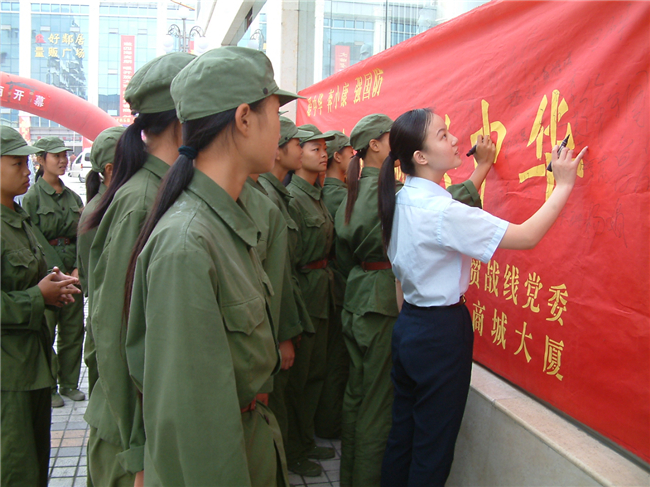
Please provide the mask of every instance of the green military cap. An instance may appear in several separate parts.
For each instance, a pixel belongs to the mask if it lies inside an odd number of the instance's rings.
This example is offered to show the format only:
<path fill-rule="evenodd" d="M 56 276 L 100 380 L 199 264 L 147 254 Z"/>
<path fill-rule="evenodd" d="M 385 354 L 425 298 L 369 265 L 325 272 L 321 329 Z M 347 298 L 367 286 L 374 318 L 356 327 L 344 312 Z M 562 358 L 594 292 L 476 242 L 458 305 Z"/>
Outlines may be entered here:
<path fill-rule="evenodd" d="M 231 110 L 244 103 L 251 104 L 273 95 L 278 95 L 281 106 L 297 98 L 303 98 L 295 94 L 279 89 L 274 79 L 273 67 L 267 56 L 262 51 L 234 46 L 227 46 L 208 51 L 197 58 L 182 70 L 174 79 L 171 85 L 171 94 L 174 100 L 178 117 L 181 122 L 197 119 Z"/>
<path fill-rule="evenodd" d="M 332 130 L 325 133 L 324 135 L 334 135 L 334 138 L 328 141 L 327 142 L 327 147 L 328 159 L 331 159 L 333 157 L 334 153 L 339 152 L 344 148 L 352 145 L 349 138 L 343 133 L 339 131 Z"/>
<path fill-rule="evenodd" d="M 129 104 L 133 113 L 158 113 L 174 109 L 175 105 L 170 92 L 170 86 L 173 79 L 186 65 L 197 57 L 189 53 L 173 52 L 153 59 L 137 70 L 128 84 L 124 93 L 124 98 Z"/>
<path fill-rule="evenodd" d="M 26 156 L 40 152 L 40 150 L 28 145 L 27 143 L 19 132 L 12 128 L 7 126 L 1 126 L 0 129 L 1 141 L 0 148 L 2 156 L 8 155 L 9 156 Z"/>
<path fill-rule="evenodd" d="M 60 138 L 56 137 L 43 137 L 35 142 L 33 145 L 40 152 L 52 153 L 55 154 L 67 151 L 72 151 L 72 149 L 65 146 L 65 144 Z"/>
<path fill-rule="evenodd" d="M 307 132 L 311 132 L 312 136 L 302 138 L 300 139 L 301 145 L 308 141 L 321 140 L 321 139 L 327 141 L 334 139 L 334 135 L 327 135 L 322 133 L 315 125 L 311 124 L 306 124 L 298 127 L 298 129 Z"/>
<path fill-rule="evenodd" d="M 367 148 L 372 139 L 378 139 L 385 133 L 390 131 L 394 121 L 387 116 L 382 114 L 372 114 L 362 118 L 351 131 L 350 139 L 353 148 L 357 151 Z"/>
<path fill-rule="evenodd" d="M 287 118 L 280 116 L 280 133 L 279 146 L 283 145 L 293 138 L 299 139 L 308 137 L 314 134 L 307 131 L 301 130 L 297 128 L 294 122 Z"/>
<path fill-rule="evenodd" d="M 103 173 L 107 164 L 114 162 L 115 150 L 118 141 L 125 129 L 123 126 L 115 126 L 107 129 L 100 133 L 95 140 L 91 149 L 90 158 L 92 170 L 98 173 Z"/>

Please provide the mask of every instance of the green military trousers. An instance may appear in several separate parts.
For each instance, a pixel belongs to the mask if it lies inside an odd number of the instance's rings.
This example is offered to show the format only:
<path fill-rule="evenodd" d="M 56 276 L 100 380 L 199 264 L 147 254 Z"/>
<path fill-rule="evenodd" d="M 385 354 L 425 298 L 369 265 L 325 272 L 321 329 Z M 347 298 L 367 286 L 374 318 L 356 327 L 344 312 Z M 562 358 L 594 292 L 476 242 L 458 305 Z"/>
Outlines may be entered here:
<path fill-rule="evenodd" d="M 86 332 L 83 349 L 84 361 L 87 367 L 88 381 L 88 399 L 90 396 L 95 384 L 99 378 L 96 354 L 96 347 L 92 333 L 90 317 L 86 317 Z"/>
<path fill-rule="evenodd" d="M 135 474 L 130 473 L 123 469 L 116 456 L 122 452 L 121 448 L 110 443 L 104 440 L 97 435 L 97 429 L 91 426 L 90 428 L 87 451 L 88 458 L 87 485 L 90 487 L 133 487 L 135 479 Z"/>
<path fill-rule="evenodd" d="M 314 418 L 315 432 L 317 437 L 329 439 L 338 439 L 341 435 L 342 408 L 343 398 L 349 375 L 349 355 L 343 337 L 341 316 L 343 307 L 337 306 L 329 319 L 326 367 L 326 374 L 317 410 Z"/>
<path fill-rule="evenodd" d="M 396 318 L 376 313 L 354 314 L 344 310 L 342 314 L 344 339 L 350 355 L 350 375 L 343 402 L 340 484 L 346 487 L 371 487 L 380 485 L 381 469 L 382 461 L 391 425 L 391 410 L 393 399 L 393 389 L 390 376 L 392 366 L 391 353 L 391 340 L 393 327 Z"/>
<path fill-rule="evenodd" d="M 273 390 L 269 395 L 269 407 L 272 411 L 278 423 L 281 433 L 283 444 L 286 445 L 288 441 L 288 420 L 286 402 L 285 398 L 286 390 L 290 375 L 291 369 L 286 370 L 280 370 L 273 378 Z"/>
<path fill-rule="evenodd" d="M 59 386 L 75 390 L 79 384 L 84 336 L 84 301 L 81 294 L 74 295 L 75 302 L 62 307 L 55 311 L 46 310 L 45 314 L 53 344 L 56 335 L 57 345 L 57 351 L 52 356 L 52 374 L 57 380 Z M 55 332 L 58 327 L 58 336 Z"/>
<path fill-rule="evenodd" d="M 295 358 L 286 389 L 285 400 L 287 409 L 288 427 L 288 441 L 285 447 L 287 461 L 289 465 L 306 459 L 308 454 L 315 446 L 314 418 L 320 397 L 326 373 L 327 338 L 328 334 L 328 320 L 319 318 L 311 317 L 315 332 L 312 336 L 303 334 Z"/>
<path fill-rule="evenodd" d="M 29 391 L 1 391 L 0 395 L 1 411 L 1 487 L 18 486 L 47 486 L 48 480 L 50 449 L 51 403 L 51 388 Z"/>

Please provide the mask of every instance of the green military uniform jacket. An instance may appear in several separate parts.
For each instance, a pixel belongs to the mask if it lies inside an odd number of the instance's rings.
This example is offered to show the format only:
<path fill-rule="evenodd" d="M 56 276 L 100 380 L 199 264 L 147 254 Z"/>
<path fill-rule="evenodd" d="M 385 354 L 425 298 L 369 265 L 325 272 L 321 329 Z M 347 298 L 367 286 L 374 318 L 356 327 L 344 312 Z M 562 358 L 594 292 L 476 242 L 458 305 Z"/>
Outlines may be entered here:
<path fill-rule="evenodd" d="M 348 277 L 344 301 L 344 309 L 358 315 L 372 312 L 394 317 L 398 315 L 395 286 L 395 277 L 390 269 L 371 271 L 364 271 L 361 266 L 362 262 L 388 262 L 382 241 L 381 225 L 378 213 L 378 190 L 379 168 L 364 167 L 360 176 L 358 195 L 349 223 L 345 225 L 345 209 L 347 202 L 347 196 L 338 209 L 335 219 L 337 239 L 336 244 L 337 261 L 341 272 Z M 480 206 L 480 197 L 471 180 L 448 188 L 453 198 L 471 206 Z"/>
<path fill-rule="evenodd" d="M 1 286 L 2 301 L 1 326 L 1 387 L 3 391 L 27 391 L 48 388 L 55 384 L 50 368 L 51 352 L 51 340 L 44 314 L 46 307 L 38 283 L 48 273 L 43 251 L 36 238 L 28 215 L 19 205 L 15 205 L 15 211 L 1 204 Z"/>
<path fill-rule="evenodd" d="M 257 410 L 250 413 L 241 413 L 281 364 L 269 314 L 267 309 L 271 286 L 255 249 L 258 243 L 259 232 L 240 200 L 236 201 L 204 174 L 195 169 L 192 181 L 158 223 L 137 261 L 127 336 L 127 358 L 133 379 L 143 394 L 143 410 L 147 437 L 145 449 L 145 476 L 147 485 L 209 485 L 250 486 L 249 462 L 257 462 L 246 455 L 245 425 L 252 420 L 265 429 L 268 425 Z"/>
<path fill-rule="evenodd" d="M 333 220 L 335 219 L 336 213 L 342 202 L 347 197 L 347 185 L 342 181 L 336 178 L 330 178 L 326 177 L 323 184 L 322 195 L 323 200 Z M 330 267 L 333 273 L 334 279 L 334 296 L 335 304 L 338 308 L 342 306 L 345 292 L 346 279 L 340 271 L 337 263 L 335 259 L 335 246 L 332 247 Z"/>
<path fill-rule="evenodd" d="M 76 241 L 78 224 L 83 206 L 81 198 L 74 192 L 63 185 L 62 193 L 56 193 L 55 189 L 41 177 L 36 182 L 28 191 L 23 200 L 23 207 L 30 216 L 34 226 L 39 228 L 46 240 L 50 241 L 61 237 L 70 239 L 72 243 L 65 245 L 56 245 L 52 246 L 59 259 L 53 263 L 46 252 L 47 265 L 51 268 L 55 265 L 62 266 L 61 271 L 67 274 L 71 273 L 77 267 L 76 258 Z"/>
<path fill-rule="evenodd" d="M 142 226 L 153 204 L 162 178 L 170 168 L 165 162 L 149 154 L 144 166 L 117 191 L 98 228 L 91 247 L 89 265 L 92 270 L 89 280 L 91 290 L 89 307 L 96 352 L 99 379 L 93 391 L 85 416 L 86 421 L 97 430 L 98 436 L 123 450 L 118 456 L 121 465 L 127 472 L 136 473 L 144 469 L 144 452 L 145 436 L 140 397 L 130 377 L 125 351 L 126 325 L 123 321 L 123 309 L 126 274 L 131 253 Z"/>
<path fill-rule="evenodd" d="M 241 193 L 239 198 L 246 208 L 251 218 L 260 232 L 260 238 L 256 247 L 260 260 L 273 288 L 273 294 L 270 301 L 271 305 L 270 310 L 278 342 L 286 341 L 298 335 L 302 332 L 298 310 L 294 299 L 291 272 L 288 251 L 288 232 L 286 223 L 280 210 L 268 197 L 266 190 L 254 180 L 249 178 Z"/>
<path fill-rule="evenodd" d="M 258 182 L 266 191 L 269 198 L 280 210 L 285 220 L 288 230 L 288 247 L 291 271 L 292 271 L 292 285 L 294 294 L 294 298 L 303 332 L 310 333 L 314 333 L 314 328 L 302 295 L 298 279 L 298 272 L 297 268 L 298 258 L 298 245 L 300 238 L 298 226 L 292 213 L 295 211 L 289 206 L 293 198 L 285 186 L 271 173 L 267 173 L 259 176 Z"/>
<path fill-rule="evenodd" d="M 89 217 L 95 210 L 99 204 L 102 196 L 107 189 L 105 185 L 101 182 L 98 192 L 86 205 L 82 213 L 78 223 L 77 250 L 77 262 L 79 278 L 85 296 L 88 296 L 88 276 L 90 248 L 97 230 L 96 228 L 86 231 L 84 227 Z"/>
<path fill-rule="evenodd" d="M 299 229 L 298 256 L 296 264 L 299 282 L 309 314 L 315 318 L 328 319 L 330 307 L 332 303 L 332 275 L 330 269 L 302 269 L 305 265 L 328 258 L 333 241 L 333 220 L 322 198 L 322 189 L 320 185 L 312 185 L 295 174 L 287 188 L 293 197 L 289 206 L 292 211 Z"/>

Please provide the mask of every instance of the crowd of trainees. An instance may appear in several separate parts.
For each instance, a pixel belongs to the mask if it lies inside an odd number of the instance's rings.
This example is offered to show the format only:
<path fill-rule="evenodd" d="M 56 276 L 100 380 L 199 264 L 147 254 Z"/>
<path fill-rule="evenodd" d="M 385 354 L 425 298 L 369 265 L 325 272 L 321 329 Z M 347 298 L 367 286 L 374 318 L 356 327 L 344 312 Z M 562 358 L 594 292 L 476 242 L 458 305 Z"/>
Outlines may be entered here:
<path fill-rule="evenodd" d="M 131 126 L 107 129 L 93 142 L 87 204 L 79 220 L 81 201 L 60 181 L 62 142 L 49 139 L 45 148 L 30 147 L 15 130 L 2 126 L 2 485 L 47 485 L 51 411 L 57 366 L 62 393 L 83 394 L 63 364 L 62 323 L 83 302 L 78 283 L 89 301 L 84 354 L 89 376 L 88 485 L 288 486 L 288 470 L 307 477 L 321 475 L 320 460 L 334 457 L 334 450 L 316 445 L 315 438 L 341 438 L 341 486 L 442 486 L 448 476 L 469 387 L 474 332 L 463 295 L 468 288 L 471 257 L 487 262 L 497 248 L 533 248 L 551 226 L 569 197 L 584 149 L 575 160 L 570 150 L 552 154 L 556 188 L 546 203 L 523 224 L 511 224 L 482 210 L 478 190 L 495 160 L 495 147 L 489 137 L 478 137 L 475 170 L 466 182 L 444 189 L 439 185 L 446 171 L 461 165 L 458 142 L 438 115 L 427 109 L 410 110 L 393 121 L 382 113 L 362 117 L 348 136 L 311 125 L 298 126 L 277 114 L 281 106 L 298 97 L 277 87 L 271 64 L 262 52 L 227 46 L 196 56 L 176 52 L 152 60 L 135 73 L 124 94 L 136 118 Z M 24 198 L 27 212 L 12 201 L 28 187 L 27 155 L 38 152 L 44 159 L 44 174 Z M 49 311 L 59 318 L 59 366 L 52 360 L 53 326 Z M 407 176 L 404 184 L 395 181 L 395 166 Z"/>

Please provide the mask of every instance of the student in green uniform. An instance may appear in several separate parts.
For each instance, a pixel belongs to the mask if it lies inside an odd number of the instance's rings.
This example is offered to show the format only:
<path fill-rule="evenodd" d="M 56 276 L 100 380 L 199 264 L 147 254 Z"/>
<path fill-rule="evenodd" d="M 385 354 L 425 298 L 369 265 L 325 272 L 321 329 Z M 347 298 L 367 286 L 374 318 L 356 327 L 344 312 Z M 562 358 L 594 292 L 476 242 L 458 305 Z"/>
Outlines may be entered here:
<path fill-rule="evenodd" d="M 144 480 L 147 485 L 216 485 L 259 486 L 288 485 L 282 460 L 283 450 L 280 432 L 271 410 L 254 399 L 281 364 L 269 311 L 272 288 L 255 249 L 260 234 L 241 198 L 247 176 L 269 171 L 273 164 L 279 133 L 278 107 L 298 97 L 277 88 L 269 59 L 260 51 L 237 47 L 224 47 L 206 52 L 183 69 L 172 82 L 171 92 L 183 130 L 183 145 L 178 149 L 180 155 L 161 184 L 157 200 L 136 242 L 127 276 L 126 297 L 131 298 L 126 347 L 129 370 L 142 395 L 146 440 L 144 448 Z"/>
<path fill-rule="evenodd" d="M 300 329 L 300 334 L 289 341 L 281 342 L 280 347 L 283 363 L 282 369 L 274 378 L 273 390 L 269 397 L 269 406 L 275 415 L 281 430 L 284 445 L 288 444 L 288 430 L 289 426 L 286 405 L 286 386 L 290 376 L 290 367 L 284 360 L 291 356 L 291 367 L 299 350 L 299 345 L 302 333 L 313 334 L 313 326 L 300 291 L 296 271 L 296 247 L 299 239 L 297 223 L 290 215 L 289 203 L 292 197 L 281 182 L 289 172 L 300 168 L 302 152 L 299 138 L 312 135 L 311 132 L 299 131 L 293 122 L 285 117 L 280 117 L 280 138 L 274 166 L 271 172 L 260 175 L 257 182 L 264 190 L 268 198 L 280 211 L 287 227 L 288 240 L 287 245 L 287 265 L 290 273 L 292 296 Z M 289 350 L 284 352 L 283 347 Z"/>
<path fill-rule="evenodd" d="M 398 315 L 394 277 L 382 243 L 381 228 L 378 212 L 378 181 L 380 169 L 390 150 L 389 135 L 393 122 L 387 115 L 373 114 L 361 119 L 352 130 L 350 139 L 356 153 L 348 168 L 348 193 L 335 216 L 337 261 L 347 281 L 342 318 L 344 339 L 350 355 L 350 375 L 343 403 L 343 425 L 340 481 L 342 486 L 376 486 L 380 484 L 381 464 L 391 423 L 391 410 L 393 390 L 390 377 L 392 328 Z M 476 157 L 479 164 L 470 180 L 447 188 L 454 198 L 472 206 L 480 206 L 480 198 L 477 191 L 494 161 L 494 150 L 490 151 L 486 144 L 479 144 Z M 359 171 L 361 160 L 364 168 Z"/>
<path fill-rule="evenodd" d="M 60 307 L 72 299 L 70 295 L 80 293 L 79 289 L 73 286 L 79 280 L 56 271 L 48 273 L 43 250 L 38 242 L 28 214 L 12 199 L 28 190 L 30 171 L 27 164 L 27 156 L 40 150 L 28 146 L 20 134 L 12 128 L 1 126 L 1 147 L 0 178 L 2 303 L 1 324 L 1 446 L 1 485 L 5 487 L 20 485 L 47 486 L 49 466 L 51 409 L 51 388 L 54 384 L 51 368 L 51 339 L 44 313 L 47 306 L 53 308 Z"/>
<path fill-rule="evenodd" d="M 287 406 L 289 421 L 289 441 L 286 448 L 288 467 L 292 472 L 307 476 L 319 476 L 322 470 L 319 465 L 307 459 L 331 459 L 335 454 L 332 448 L 317 447 L 314 438 L 314 420 L 326 372 L 328 321 L 332 304 L 332 275 L 327 266 L 329 253 L 333 242 L 333 221 L 322 199 L 322 188 L 317 182 L 319 175 L 325 171 L 327 166 L 326 141 L 333 136 L 325 136 L 314 124 L 297 127 L 313 133 L 309 137 L 301 139 L 302 153 L 302 167 L 296 171 L 287 187 L 293 197 L 289 205 L 299 229 L 298 256 L 296 266 L 300 286 L 315 332 L 313 336 L 303 336 L 287 388 Z"/>
<path fill-rule="evenodd" d="M 68 161 L 66 153 L 72 149 L 67 148 L 62 140 L 56 137 L 46 137 L 38 140 L 33 146 L 39 149 L 37 159 L 43 174 L 28 191 L 23 200 L 23 206 L 31 218 L 32 222 L 44 236 L 54 253 L 58 258 L 56 262 L 48 262 L 48 266 L 59 266 L 62 272 L 78 277 L 76 257 L 76 244 L 78 223 L 84 203 L 77 194 L 65 186 L 60 177 L 66 172 Z M 73 304 L 54 311 L 48 310 L 46 314 L 53 342 L 58 326 L 57 352 L 53 357 L 53 370 L 58 379 L 59 393 L 56 385 L 52 389 L 52 407 L 62 407 L 64 403 L 59 392 L 75 401 L 85 400 L 85 394 L 78 389 L 79 384 L 84 334 L 84 299 L 80 296 Z"/>
<path fill-rule="evenodd" d="M 136 474 L 144 469 L 144 446 L 145 436 L 139 394 L 130 377 L 125 355 L 126 323 L 123 318 L 124 286 L 130 254 L 145 219 L 152 206 L 161 180 L 175 160 L 181 143 L 181 130 L 169 89 L 172 80 L 195 56 L 184 53 L 172 53 L 153 59 L 137 71 L 126 88 L 125 97 L 136 117 L 120 138 L 115 151 L 115 167 L 111 184 L 105 192 L 95 212 L 90 216 L 88 228 L 96 230 L 89 258 L 91 273 L 89 277 L 90 293 L 89 313 L 93 328 L 99 377 L 84 417 L 91 427 L 88 449 L 88 474 L 94 485 L 133 485 Z"/>
<path fill-rule="evenodd" d="M 333 308 L 328 329 L 327 364 L 327 371 L 317 411 L 315 417 L 315 428 L 316 436 L 329 439 L 340 438 L 341 430 L 342 401 L 349 374 L 349 358 L 342 334 L 341 312 L 345 290 L 345 279 L 339 270 L 335 255 L 335 248 L 333 244 L 330 254 L 329 266 L 334 276 L 334 297 Z M 333 135 L 334 139 L 327 141 L 327 148 L 328 162 L 322 192 L 323 200 L 333 220 L 339 207 L 347 193 L 347 186 L 345 182 L 349 163 L 354 155 L 350 140 L 346 135 L 339 131 L 328 131 L 324 135 Z"/>
<path fill-rule="evenodd" d="M 125 129 L 120 126 L 108 128 L 98 135 L 93 144 L 90 156 L 92 168 L 86 176 L 86 194 L 87 202 L 79 221 L 77 243 L 77 258 L 79 278 L 81 285 L 86 297 L 88 296 L 88 264 L 91 245 L 97 229 L 85 232 L 84 228 L 90 214 L 94 212 L 111 180 L 114 166 L 113 162 L 115 151 L 115 147 L 121 135 Z M 84 345 L 84 357 L 88 370 L 88 393 L 91 397 L 91 394 L 98 377 L 94 338 L 93 340 L 90 316 L 86 320 L 86 335 Z"/>

